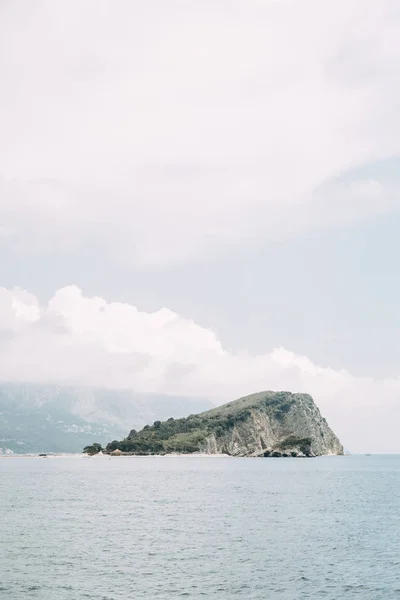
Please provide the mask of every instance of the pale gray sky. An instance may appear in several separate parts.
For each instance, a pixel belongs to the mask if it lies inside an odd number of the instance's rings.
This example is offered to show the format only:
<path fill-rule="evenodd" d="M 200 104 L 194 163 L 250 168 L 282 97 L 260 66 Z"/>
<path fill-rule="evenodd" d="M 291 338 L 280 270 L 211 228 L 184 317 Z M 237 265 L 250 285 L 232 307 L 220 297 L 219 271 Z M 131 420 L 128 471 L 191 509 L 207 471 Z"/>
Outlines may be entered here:
<path fill-rule="evenodd" d="M 0 259 L 0 378 L 74 381 L 226 399 L 261 389 L 309 390 L 348 447 L 381 451 L 400 451 L 396 433 L 400 417 L 398 237 L 400 225 L 399 168 L 400 112 L 400 8 L 397 0 L 289 0 L 137 1 L 131 0 L 15 0 L 0 3 Z"/>

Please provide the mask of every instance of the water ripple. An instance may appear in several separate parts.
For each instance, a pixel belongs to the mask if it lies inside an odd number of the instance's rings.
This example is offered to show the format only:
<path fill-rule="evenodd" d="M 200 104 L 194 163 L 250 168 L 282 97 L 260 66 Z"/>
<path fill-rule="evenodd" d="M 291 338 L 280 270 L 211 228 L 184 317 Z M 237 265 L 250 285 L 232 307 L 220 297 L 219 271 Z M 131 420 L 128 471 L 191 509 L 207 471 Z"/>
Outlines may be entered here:
<path fill-rule="evenodd" d="M 317 459 L 308 461 L 244 459 L 235 460 L 190 458 L 140 459 L 119 457 L 114 459 L 59 458 L 45 461 L 40 459 L 0 459 L 0 598 L 16 600 L 124 600 L 128 598 L 162 600 L 241 597 L 251 600 L 318 600 L 322 599 L 398 600 L 400 587 L 400 457 L 354 457 Z"/>

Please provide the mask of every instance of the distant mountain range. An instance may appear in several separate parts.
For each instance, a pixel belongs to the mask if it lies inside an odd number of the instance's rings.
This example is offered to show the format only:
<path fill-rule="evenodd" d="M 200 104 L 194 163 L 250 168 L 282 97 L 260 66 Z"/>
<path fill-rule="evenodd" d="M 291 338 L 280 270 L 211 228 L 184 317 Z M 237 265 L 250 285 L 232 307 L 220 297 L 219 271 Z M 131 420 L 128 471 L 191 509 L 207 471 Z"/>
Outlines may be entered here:
<path fill-rule="evenodd" d="M 139 394 L 129 390 L 115 390 L 35 384 L 0 383 L 0 453 L 80 452 L 84 446 L 96 442 L 103 443 L 127 436 L 132 427 L 138 429 L 157 420 L 165 420 L 171 417 L 177 418 L 212 408 L 215 404 L 207 399 L 156 394 Z"/>

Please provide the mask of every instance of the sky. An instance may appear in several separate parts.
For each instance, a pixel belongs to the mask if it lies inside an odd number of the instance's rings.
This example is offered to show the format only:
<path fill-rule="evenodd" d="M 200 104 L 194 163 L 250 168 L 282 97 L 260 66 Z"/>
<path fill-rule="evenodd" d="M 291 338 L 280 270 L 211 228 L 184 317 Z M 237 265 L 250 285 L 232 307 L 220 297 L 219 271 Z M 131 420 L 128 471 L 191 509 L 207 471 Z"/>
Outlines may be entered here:
<path fill-rule="evenodd" d="M 83 0 L 0 0 L 0 266 L 0 381 L 63 382 L 208 397 L 221 402 L 264 389 L 309 392 L 347 448 L 357 452 L 400 452 L 400 287 L 397 258 L 400 254 L 400 6 L 397 0 L 180 0 Z"/>

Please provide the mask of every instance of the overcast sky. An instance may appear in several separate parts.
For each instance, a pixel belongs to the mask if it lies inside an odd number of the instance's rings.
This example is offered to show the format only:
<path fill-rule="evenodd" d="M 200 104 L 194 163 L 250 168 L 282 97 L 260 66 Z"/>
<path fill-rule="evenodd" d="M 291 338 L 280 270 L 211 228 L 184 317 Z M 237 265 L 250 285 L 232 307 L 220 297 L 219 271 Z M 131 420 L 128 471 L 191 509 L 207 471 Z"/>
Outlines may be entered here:
<path fill-rule="evenodd" d="M 400 293 L 399 270 L 400 242 L 400 3 L 396 0 L 169 0 L 0 0 L 0 379 L 72 382 L 210 397 L 223 401 L 265 388 L 310 392 L 346 446 L 356 451 L 400 452 Z"/>

